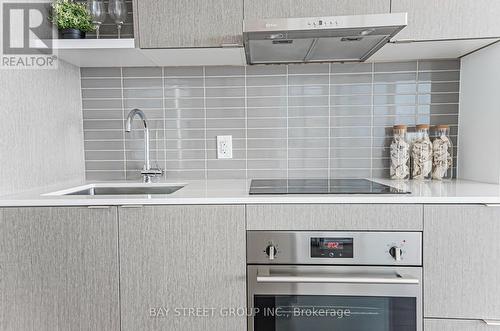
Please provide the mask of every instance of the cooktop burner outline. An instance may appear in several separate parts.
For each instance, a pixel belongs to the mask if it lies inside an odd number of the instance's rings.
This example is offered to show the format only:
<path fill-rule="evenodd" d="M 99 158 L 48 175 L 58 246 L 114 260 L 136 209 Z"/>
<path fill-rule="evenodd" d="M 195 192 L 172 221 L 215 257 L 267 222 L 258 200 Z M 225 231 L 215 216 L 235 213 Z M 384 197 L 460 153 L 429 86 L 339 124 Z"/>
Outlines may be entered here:
<path fill-rule="evenodd" d="M 409 194 L 410 192 L 386 185 L 365 179 L 252 179 L 249 195 L 258 195 L 273 194 L 277 195 L 282 194 Z"/>

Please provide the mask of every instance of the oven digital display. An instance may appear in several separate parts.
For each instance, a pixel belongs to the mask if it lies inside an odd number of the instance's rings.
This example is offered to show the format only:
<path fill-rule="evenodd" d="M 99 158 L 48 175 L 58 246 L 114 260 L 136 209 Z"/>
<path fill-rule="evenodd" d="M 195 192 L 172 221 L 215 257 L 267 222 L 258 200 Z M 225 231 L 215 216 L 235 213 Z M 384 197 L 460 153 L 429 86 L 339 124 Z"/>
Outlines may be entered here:
<path fill-rule="evenodd" d="M 353 258 L 353 238 L 311 238 L 311 258 Z"/>

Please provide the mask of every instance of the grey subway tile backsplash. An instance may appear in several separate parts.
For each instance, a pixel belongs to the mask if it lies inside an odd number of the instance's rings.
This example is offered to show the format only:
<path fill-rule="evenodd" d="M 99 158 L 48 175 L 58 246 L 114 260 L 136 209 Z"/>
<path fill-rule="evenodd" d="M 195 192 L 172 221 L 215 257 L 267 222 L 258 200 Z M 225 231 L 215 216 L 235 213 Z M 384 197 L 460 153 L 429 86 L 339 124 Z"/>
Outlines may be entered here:
<path fill-rule="evenodd" d="M 140 123 L 135 120 L 132 133 L 124 133 L 124 120 L 131 108 L 142 108 L 148 118 L 151 131 L 151 160 L 166 170 L 167 177 L 172 179 L 309 178 L 328 177 L 333 178 L 388 177 L 389 145 L 394 124 L 414 125 L 420 123 L 451 125 L 451 139 L 456 143 L 458 133 L 459 61 L 455 60 L 344 64 L 273 65 L 238 67 L 185 67 L 81 68 L 86 170 L 87 180 L 113 180 L 138 179 L 143 160 L 143 141 Z M 220 160 L 216 158 L 216 135 L 233 135 L 233 159 Z"/>
<path fill-rule="evenodd" d="M 373 68 L 373 64 L 371 63 L 346 63 L 342 64 L 338 63 L 335 63 L 330 65 L 330 72 L 335 74 L 338 73 L 349 73 L 347 74 L 356 73 L 371 73 Z"/>
<path fill-rule="evenodd" d="M 94 77 L 110 78 L 113 77 L 121 77 L 121 68 L 117 67 L 101 68 L 93 68 L 89 67 L 91 68 L 81 68 L 81 77 L 89 78 Z"/>
<path fill-rule="evenodd" d="M 426 60 L 420 61 L 418 62 L 419 70 L 422 71 L 431 71 L 444 70 L 459 71 L 460 69 L 460 61 L 455 60 L 451 59 L 453 60 L 447 60 L 435 61 L 431 60 L 425 61 Z"/>
<path fill-rule="evenodd" d="M 109 99 L 117 98 L 121 98 L 122 96 L 122 90 L 118 88 L 114 89 L 95 89 L 90 88 L 82 90 L 82 98 L 85 99 L 91 99 L 95 98 L 102 99 L 111 98 Z"/>
<path fill-rule="evenodd" d="M 409 61 L 407 62 L 388 62 L 374 63 L 374 72 L 388 72 L 390 73 L 406 71 L 407 72 L 413 72 L 417 71 L 417 61 Z"/>
<path fill-rule="evenodd" d="M 300 74 L 305 74 L 309 75 L 314 74 L 328 74 L 329 68 L 329 64 L 326 64 L 318 63 L 316 64 L 297 64 L 289 65 L 288 68 L 288 74 L 293 74 L 291 75 Z"/>
<path fill-rule="evenodd" d="M 120 78 L 102 78 L 104 79 L 96 78 L 92 79 L 84 76 L 84 72 L 90 68 L 82 68 L 81 70 L 82 74 L 81 87 L 84 88 L 120 88 L 122 87 L 121 80 Z"/>
<path fill-rule="evenodd" d="M 377 83 L 402 83 L 413 82 L 417 80 L 417 75 L 416 71 L 412 72 L 401 72 L 387 73 L 389 72 L 381 73 L 375 73 L 374 76 L 374 82 Z"/>

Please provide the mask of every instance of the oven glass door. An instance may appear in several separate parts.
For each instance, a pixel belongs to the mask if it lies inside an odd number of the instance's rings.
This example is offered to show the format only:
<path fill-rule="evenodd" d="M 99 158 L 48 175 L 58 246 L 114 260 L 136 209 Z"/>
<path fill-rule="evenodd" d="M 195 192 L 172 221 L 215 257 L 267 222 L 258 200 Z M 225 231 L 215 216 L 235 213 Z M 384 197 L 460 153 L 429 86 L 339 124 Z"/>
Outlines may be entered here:
<path fill-rule="evenodd" d="M 248 266 L 249 298 L 248 303 L 254 313 L 249 319 L 249 331 L 409 331 L 421 331 L 421 268 L 350 267 L 280 266 L 265 267 Z"/>
<path fill-rule="evenodd" d="M 298 295 L 294 296 L 272 295 L 255 295 L 254 300 L 254 307 L 257 313 L 254 317 L 254 329 L 260 331 L 288 331 L 299 330 L 330 331 L 334 330 L 351 331 L 369 330 L 374 331 L 387 331 L 391 330 L 406 331 L 413 331 L 417 330 L 416 321 L 416 298 L 382 297 L 327 296 L 318 296 Z"/>

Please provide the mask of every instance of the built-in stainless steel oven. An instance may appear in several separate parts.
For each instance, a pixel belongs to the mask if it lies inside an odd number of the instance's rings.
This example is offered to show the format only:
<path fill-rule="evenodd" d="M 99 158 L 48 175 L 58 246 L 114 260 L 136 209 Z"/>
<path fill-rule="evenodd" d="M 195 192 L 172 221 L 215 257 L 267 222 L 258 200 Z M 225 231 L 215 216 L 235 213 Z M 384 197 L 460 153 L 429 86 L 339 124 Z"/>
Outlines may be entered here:
<path fill-rule="evenodd" d="M 247 231 L 247 263 L 248 305 L 253 313 L 249 315 L 248 324 L 249 331 L 409 331 L 422 331 L 422 283 L 421 232 L 299 232 L 277 231 Z"/>

